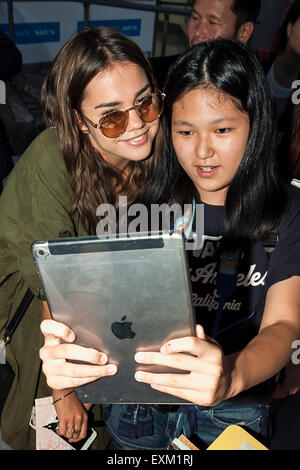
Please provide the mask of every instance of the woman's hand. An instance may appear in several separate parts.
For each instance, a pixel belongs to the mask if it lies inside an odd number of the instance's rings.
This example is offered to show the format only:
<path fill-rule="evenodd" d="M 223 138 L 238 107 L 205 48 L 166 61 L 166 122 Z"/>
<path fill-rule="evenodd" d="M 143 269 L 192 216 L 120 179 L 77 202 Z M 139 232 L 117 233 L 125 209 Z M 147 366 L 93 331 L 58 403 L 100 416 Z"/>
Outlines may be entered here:
<path fill-rule="evenodd" d="M 58 390 L 79 386 L 96 380 L 102 377 L 116 374 L 117 370 L 117 365 L 107 363 L 108 359 L 105 354 L 94 349 L 84 347 L 79 345 L 62 343 L 62 340 L 71 343 L 75 340 L 75 334 L 70 328 L 63 324 L 52 320 L 44 320 L 41 324 L 41 330 L 45 338 L 44 345 L 40 350 L 40 357 L 43 363 L 43 371 L 46 377 L 48 385 L 53 389 Z M 68 360 L 77 360 L 90 363 L 88 364 L 79 364 L 66 361 Z"/>
<path fill-rule="evenodd" d="M 70 394 L 61 400 L 59 399 L 63 396 L 66 395 L 70 392 L 69 388 L 64 390 L 53 390 L 53 402 L 57 401 L 54 405 L 56 410 L 59 426 L 57 433 L 58 435 L 66 437 L 70 443 L 79 441 L 85 438 L 87 434 L 88 415 L 86 409 L 89 409 L 93 405 L 87 404 L 83 405 L 76 397 L 75 393 Z"/>
<path fill-rule="evenodd" d="M 157 374 L 140 371 L 136 372 L 135 377 L 137 381 L 144 382 L 150 384 L 152 388 L 184 399 L 195 404 L 206 406 L 212 406 L 217 404 L 227 398 L 228 391 L 230 387 L 230 376 L 221 347 L 213 340 L 206 338 L 202 327 L 197 324 L 197 337 L 186 337 L 170 341 L 162 346 L 160 352 L 140 352 L 135 355 L 136 362 L 144 364 L 154 364 L 167 366 L 189 372 L 186 374 L 167 373 Z"/>

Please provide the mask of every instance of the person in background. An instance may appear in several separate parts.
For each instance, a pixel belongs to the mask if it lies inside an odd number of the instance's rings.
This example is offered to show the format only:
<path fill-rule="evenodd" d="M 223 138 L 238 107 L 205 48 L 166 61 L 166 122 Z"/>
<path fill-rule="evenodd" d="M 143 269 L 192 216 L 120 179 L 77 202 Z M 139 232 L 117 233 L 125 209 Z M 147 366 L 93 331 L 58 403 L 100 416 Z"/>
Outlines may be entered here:
<path fill-rule="evenodd" d="M 253 33 L 256 21 L 260 11 L 261 4 L 261 0 L 195 0 L 193 6 L 192 12 L 189 20 L 187 33 L 190 47 L 203 41 L 212 40 L 218 38 L 227 38 L 236 39 L 246 44 L 250 39 Z M 150 59 L 153 67 L 158 78 L 159 85 L 162 87 L 168 69 L 171 65 L 178 57 L 178 55 L 163 57 L 154 57 Z"/>
<path fill-rule="evenodd" d="M 263 66 L 267 73 L 267 78 L 275 104 L 276 110 L 276 116 L 278 120 L 283 113 L 288 104 L 294 91 L 293 83 L 300 78 L 300 0 L 295 0 L 288 12 L 286 19 L 282 27 L 282 33 L 280 43 L 278 46 L 278 50 L 275 54 L 271 55 L 267 62 Z"/>
<path fill-rule="evenodd" d="M 280 46 L 281 38 L 281 37 L 283 33 L 283 25 L 290 9 L 293 4 L 295 0 L 286 0 L 283 13 L 283 21 L 275 35 L 275 36 L 272 42 L 272 51 L 276 52 Z"/>
<path fill-rule="evenodd" d="M 0 29 L 0 61 L 1 65 L 0 70 L 0 80 L 4 82 L 20 72 L 22 68 L 22 56 L 19 50 L 12 40 Z M 9 173 L 13 167 L 13 161 L 8 141 L 5 134 L 5 130 L 3 124 L 0 119 L 0 194 L 1 194 L 3 187 L 2 181 Z M 3 86 L 0 90 L 4 90 Z M 0 107 L 1 105 L 1 98 L 0 100 Z"/>
<path fill-rule="evenodd" d="M 260 10 L 260 1 L 230 0 L 195 0 L 191 16 L 188 25 L 188 37 L 190 47 L 203 41 L 212 40 L 218 38 L 229 38 L 238 40 L 245 44 L 249 41 L 254 30 L 254 25 Z"/>
<path fill-rule="evenodd" d="M 291 359 L 285 368 L 278 384 L 273 394 L 272 407 L 272 413 L 274 433 L 271 444 L 271 450 L 300 450 L 299 435 L 297 429 L 297 424 L 300 418 L 299 414 L 300 408 L 300 380 L 299 341 L 297 341 L 292 349 L 293 353 Z M 288 115 L 285 114 L 286 126 L 286 131 L 282 139 L 279 150 L 280 167 L 286 180 L 289 182 L 293 179 L 299 180 L 295 183 L 299 185 L 300 177 L 300 103 L 290 106 Z"/>
<path fill-rule="evenodd" d="M 291 100 L 280 117 L 278 121 L 279 144 L 278 147 L 278 165 L 283 177 L 287 182 L 291 182 L 293 179 L 300 180 L 300 138 L 299 140 L 300 132 L 300 106 L 299 99 L 295 99 L 295 104 Z"/>

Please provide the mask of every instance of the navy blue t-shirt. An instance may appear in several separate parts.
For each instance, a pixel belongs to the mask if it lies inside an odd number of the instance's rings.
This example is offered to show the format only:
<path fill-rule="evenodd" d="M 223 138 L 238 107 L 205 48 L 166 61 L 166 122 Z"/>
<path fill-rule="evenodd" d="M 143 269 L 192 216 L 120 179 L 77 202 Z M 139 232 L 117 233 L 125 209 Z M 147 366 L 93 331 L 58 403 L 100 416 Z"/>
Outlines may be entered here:
<path fill-rule="evenodd" d="M 263 243 L 258 242 L 246 248 L 236 256 L 230 252 L 226 260 L 222 260 L 225 270 L 219 270 L 220 254 L 218 248 L 220 241 L 206 240 L 200 251 L 188 251 L 193 301 L 197 322 L 203 326 L 206 334 L 215 338 L 220 343 L 226 355 L 241 350 L 258 332 L 264 308 L 265 301 L 268 288 L 276 283 L 296 275 L 300 276 L 300 190 L 290 187 L 289 203 L 278 228 L 278 240 L 274 250 L 271 255 L 267 253 Z M 224 233 L 224 207 L 204 204 L 204 229 L 205 235 L 218 237 Z M 236 275 L 232 289 L 232 276 L 225 275 L 227 266 L 229 274 L 236 269 Z M 264 386 L 265 393 L 269 393 L 269 388 Z M 221 286 L 218 290 L 218 279 Z"/>

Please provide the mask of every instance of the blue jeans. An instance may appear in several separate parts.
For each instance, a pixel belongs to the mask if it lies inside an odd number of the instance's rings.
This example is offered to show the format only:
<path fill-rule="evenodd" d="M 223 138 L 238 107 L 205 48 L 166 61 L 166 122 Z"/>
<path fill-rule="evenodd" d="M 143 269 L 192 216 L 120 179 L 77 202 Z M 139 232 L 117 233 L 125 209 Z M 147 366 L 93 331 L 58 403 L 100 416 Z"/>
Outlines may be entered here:
<path fill-rule="evenodd" d="M 225 430 L 227 426 L 234 424 L 241 426 L 264 444 L 268 444 L 270 437 L 270 432 L 269 405 L 261 404 L 241 404 L 230 402 L 225 402 L 207 409 L 197 408 L 197 437 L 203 442 L 203 448 L 207 447 Z M 114 445 L 117 449 L 128 448 L 135 450 L 165 450 L 174 438 L 178 437 L 183 433 L 187 438 L 191 437 L 191 431 L 186 413 L 182 412 L 172 412 L 162 413 L 152 409 L 154 430 L 152 436 L 144 436 L 133 439 L 118 435 L 118 427 L 119 419 L 122 409 L 125 405 L 112 405 L 111 411 L 106 421 L 107 427 L 111 435 Z"/>

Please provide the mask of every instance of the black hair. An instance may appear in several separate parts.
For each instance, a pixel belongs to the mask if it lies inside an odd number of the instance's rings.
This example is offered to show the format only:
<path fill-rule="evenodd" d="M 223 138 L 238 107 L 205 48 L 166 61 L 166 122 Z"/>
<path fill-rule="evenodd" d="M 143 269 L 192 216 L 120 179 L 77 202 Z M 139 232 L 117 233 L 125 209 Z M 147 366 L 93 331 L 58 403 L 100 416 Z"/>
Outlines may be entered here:
<path fill-rule="evenodd" d="M 294 24 L 298 19 L 300 15 L 300 0 L 295 0 L 294 2 L 289 9 L 286 17 L 285 21 L 287 25 L 290 23 Z"/>
<path fill-rule="evenodd" d="M 233 0 L 231 8 L 232 12 L 237 16 L 236 25 L 236 32 L 241 25 L 247 22 L 251 22 L 256 23 L 260 11 L 261 5 L 261 0 Z"/>
<path fill-rule="evenodd" d="M 191 203 L 193 199 L 199 202 L 199 196 L 193 184 L 178 162 L 172 143 L 171 134 L 172 109 L 175 102 L 188 92 L 200 86 L 208 86 L 228 96 L 239 109 L 247 113 L 249 117 L 250 127 L 249 136 L 244 156 L 228 190 L 225 203 L 225 233 L 223 239 L 227 247 L 237 247 L 256 240 L 264 239 L 278 223 L 286 205 L 286 190 L 277 172 L 275 125 L 272 101 L 264 73 L 254 54 L 249 48 L 238 41 L 227 39 L 219 39 L 195 45 L 179 57 L 169 70 L 164 90 L 166 94 L 165 108 L 157 141 L 157 151 L 160 155 L 162 166 L 153 173 L 152 197 L 160 202 L 168 196 L 168 203 Z M 161 132 L 165 138 L 160 137 Z"/>

